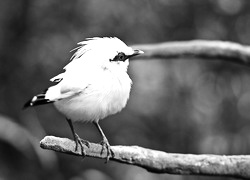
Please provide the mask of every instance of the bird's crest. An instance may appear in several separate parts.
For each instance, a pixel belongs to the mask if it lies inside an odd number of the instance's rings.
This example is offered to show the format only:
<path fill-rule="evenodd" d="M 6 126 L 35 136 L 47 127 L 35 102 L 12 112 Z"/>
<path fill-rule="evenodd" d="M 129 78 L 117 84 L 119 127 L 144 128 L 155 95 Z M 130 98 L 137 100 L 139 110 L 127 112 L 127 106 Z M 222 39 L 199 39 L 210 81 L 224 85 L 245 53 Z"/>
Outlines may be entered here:
<path fill-rule="evenodd" d="M 80 45 L 72 50 L 70 52 L 75 51 L 75 52 L 70 59 L 71 61 L 79 58 L 87 52 L 87 51 L 92 50 L 96 48 L 104 48 L 111 45 L 117 45 L 117 43 L 122 43 L 124 44 L 121 40 L 115 37 L 102 37 L 104 38 L 98 37 L 95 37 L 91 38 L 85 38 L 87 39 L 76 44 Z"/>

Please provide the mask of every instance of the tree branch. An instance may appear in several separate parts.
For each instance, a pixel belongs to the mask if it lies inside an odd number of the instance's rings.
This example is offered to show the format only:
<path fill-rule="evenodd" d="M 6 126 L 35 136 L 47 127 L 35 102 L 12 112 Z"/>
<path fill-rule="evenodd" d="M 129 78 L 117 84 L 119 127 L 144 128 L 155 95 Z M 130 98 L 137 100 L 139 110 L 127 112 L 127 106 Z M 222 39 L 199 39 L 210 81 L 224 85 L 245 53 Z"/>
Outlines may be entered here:
<path fill-rule="evenodd" d="M 241 178 L 246 179 L 250 179 L 250 156 L 243 156 L 245 155 L 237 156 L 211 155 L 176 154 L 172 153 L 167 153 L 159 151 L 148 149 L 136 146 L 112 146 L 111 148 L 114 153 L 114 157 L 109 160 L 117 161 L 123 163 L 135 165 L 143 168 L 151 172 L 158 173 L 181 174 L 203 175 L 218 176 L 225 176 Z M 75 152 L 75 141 L 66 138 L 62 138 L 51 136 L 46 136 L 42 141 L 41 139 L 40 145 L 43 149 L 47 149 L 78 156 L 81 156 L 80 148 Z M 102 147 L 100 144 L 90 143 L 90 148 L 86 147 L 86 152 L 87 156 L 92 157 L 106 159 L 106 151 L 105 149 L 102 155 L 101 152 Z"/>
<path fill-rule="evenodd" d="M 157 44 L 153 44 L 135 45 L 131 47 L 142 50 L 146 53 L 136 57 L 133 59 L 145 59 L 160 58 L 162 59 L 177 58 L 189 56 L 194 57 L 199 57 L 208 59 L 213 60 L 217 60 L 219 59 L 239 64 L 246 65 L 250 65 L 250 46 L 244 46 L 240 44 L 231 42 L 221 41 L 197 40 L 190 41 L 186 41 L 166 42 Z"/>

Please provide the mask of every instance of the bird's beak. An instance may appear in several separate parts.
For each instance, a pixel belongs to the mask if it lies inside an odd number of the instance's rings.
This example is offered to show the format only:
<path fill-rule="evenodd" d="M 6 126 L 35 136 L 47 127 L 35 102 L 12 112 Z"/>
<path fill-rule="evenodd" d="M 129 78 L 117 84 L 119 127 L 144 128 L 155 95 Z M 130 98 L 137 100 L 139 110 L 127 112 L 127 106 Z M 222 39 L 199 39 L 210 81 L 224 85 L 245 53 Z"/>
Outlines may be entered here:
<path fill-rule="evenodd" d="M 144 53 L 143 51 L 139 50 L 134 50 L 134 53 L 128 56 L 128 58 L 136 56 Z"/>
<path fill-rule="evenodd" d="M 133 56 L 139 55 L 145 53 L 143 51 L 139 50 L 134 50 Z"/>

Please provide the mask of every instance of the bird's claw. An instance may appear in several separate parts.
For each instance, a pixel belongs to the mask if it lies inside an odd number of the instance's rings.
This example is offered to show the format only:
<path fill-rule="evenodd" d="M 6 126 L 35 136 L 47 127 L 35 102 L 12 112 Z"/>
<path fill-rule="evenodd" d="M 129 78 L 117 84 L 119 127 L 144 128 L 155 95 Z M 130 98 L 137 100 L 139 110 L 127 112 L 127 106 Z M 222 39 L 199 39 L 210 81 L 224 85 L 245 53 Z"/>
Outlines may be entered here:
<path fill-rule="evenodd" d="M 86 155 L 86 151 L 83 145 L 87 146 L 89 149 L 90 145 L 89 142 L 86 140 L 81 139 L 76 133 L 75 133 L 74 137 L 76 145 L 75 147 L 75 151 L 79 150 L 78 149 L 78 145 L 80 145 L 81 149 L 81 154 L 84 158 Z"/>
<path fill-rule="evenodd" d="M 107 163 L 108 162 L 110 158 L 114 157 L 114 153 L 111 149 L 111 147 L 107 139 L 103 139 L 100 143 L 102 145 L 101 154 L 102 155 L 104 151 L 105 147 L 107 151 L 107 155 L 105 163 Z"/>

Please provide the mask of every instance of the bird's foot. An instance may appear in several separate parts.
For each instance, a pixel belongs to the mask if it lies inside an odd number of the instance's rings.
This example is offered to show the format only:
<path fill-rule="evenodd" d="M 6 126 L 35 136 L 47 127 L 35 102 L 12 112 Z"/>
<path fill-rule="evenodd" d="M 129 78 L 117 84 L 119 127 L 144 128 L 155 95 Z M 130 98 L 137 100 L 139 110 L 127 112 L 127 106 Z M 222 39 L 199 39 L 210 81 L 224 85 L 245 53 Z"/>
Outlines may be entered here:
<path fill-rule="evenodd" d="M 105 161 L 106 164 L 108 162 L 110 158 L 114 157 L 114 153 L 111 149 L 111 147 L 107 139 L 105 137 L 100 143 L 102 146 L 101 154 L 103 154 L 105 147 L 107 151 L 106 163 Z"/>
<path fill-rule="evenodd" d="M 89 149 L 90 146 L 88 141 L 86 140 L 81 139 L 75 132 L 74 136 L 74 140 L 76 145 L 75 147 L 75 151 L 79 150 L 78 149 L 78 145 L 80 145 L 81 149 L 81 154 L 84 158 L 86 155 L 86 151 L 83 145 L 87 146 Z"/>

